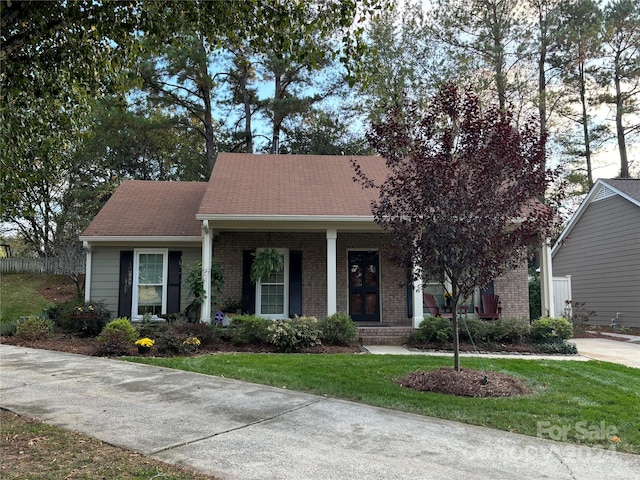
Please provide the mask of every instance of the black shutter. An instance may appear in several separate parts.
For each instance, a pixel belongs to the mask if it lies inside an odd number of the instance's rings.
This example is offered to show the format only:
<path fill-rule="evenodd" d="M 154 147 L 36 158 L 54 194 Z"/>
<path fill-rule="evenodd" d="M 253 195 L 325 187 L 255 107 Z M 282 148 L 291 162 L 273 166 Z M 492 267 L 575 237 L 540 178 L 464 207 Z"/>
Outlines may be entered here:
<path fill-rule="evenodd" d="M 289 251 L 289 317 L 298 316 L 302 316 L 302 251 Z"/>
<path fill-rule="evenodd" d="M 256 291 L 255 284 L 251 282 L 250 275 L 252 265 L 254 257 L 253 256 L 254 250 L 243 250 L 242 267 L 242 309 L 243 313 L 255 314 L 255 309 Z"/>
<path fill-rule="evenodd" d="M 413 276 L 410 270 L 407 274 L 406 298 L 407 302 L 407 317 L 412 318 L 414 314 L 414 307 L 413 303 L 414 289 Z"/>
<path fill-rule="evenodd" d="M 181 265 L 182 251 L 168 251 L 168 267 L 167 290 L 167 314 L 180 312 L 181 277 Z"/>
<path fill-rule="evenodd" d="M 133 269 L 134 251 L 120 251 L 119 287 L 118 317 L 125 317 L 130 318 L 132 311 L 132 297 L 133 275 Z"/>

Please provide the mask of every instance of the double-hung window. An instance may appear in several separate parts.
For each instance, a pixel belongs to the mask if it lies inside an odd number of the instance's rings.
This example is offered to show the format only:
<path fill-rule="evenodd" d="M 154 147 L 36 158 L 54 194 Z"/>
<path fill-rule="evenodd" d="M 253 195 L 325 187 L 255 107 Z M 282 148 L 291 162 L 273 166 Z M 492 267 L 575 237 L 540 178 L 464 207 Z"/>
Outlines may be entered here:
<path fill-rule="evenodd" d="M 168 251 L 164 249 L 135 250 L 134 261 L 132 315 L 131 319 L 140 319 L 146 314 L 150 314 L 154 317 L 166 313 L 167 301 L 167 283 L 168 261 Z"/>
<path fill-rule="evenodd" d="M 288 250 L 282 249 L 277 249 L 283 257 L 282 267 L 279 271 L 271 273 L 266 279 L 258 281 L 256 285 L 256 314 L 266 318 L 277 319 L 283 319 L 288 317 L 288 294 L 289 288 L 288 281 L 289 261 Z"/>

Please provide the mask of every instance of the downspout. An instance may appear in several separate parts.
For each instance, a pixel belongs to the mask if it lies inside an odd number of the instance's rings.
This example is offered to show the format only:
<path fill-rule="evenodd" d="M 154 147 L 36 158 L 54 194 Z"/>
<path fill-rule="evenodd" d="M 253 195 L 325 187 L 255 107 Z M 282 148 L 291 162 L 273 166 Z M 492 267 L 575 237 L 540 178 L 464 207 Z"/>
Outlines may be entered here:
<path fill-rule="evenodd" d="M 85 269 L 85 294 L 84 298 L 86 303 L 90 302 L 91 298 L 91 285 L 92 263 L 92 257 L 91 244 L 87 241 L 83 241 L 83 248 L 86 254 Z"/>
<path fill-rule="evenodd" d="M 208 220 L 203 220 L 202 227 L 203 236 L 202 247 L 202 269 L 203 285 L 205 293 L 205 298 L 201 306 L 201 322 L 207 323 L 211 323 L 211 304 L 210 300 L 211 296 L 211 275 L 212 253 L 212 234 Z"/>

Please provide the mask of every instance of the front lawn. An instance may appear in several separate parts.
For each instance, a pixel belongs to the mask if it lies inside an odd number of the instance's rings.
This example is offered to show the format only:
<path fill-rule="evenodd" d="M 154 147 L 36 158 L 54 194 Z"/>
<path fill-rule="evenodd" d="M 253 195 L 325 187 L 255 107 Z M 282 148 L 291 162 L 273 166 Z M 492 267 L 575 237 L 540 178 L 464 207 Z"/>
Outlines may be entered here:
<path fill-rule="evenodd" d="M 193 357 L 156 358 L 128 358 L 132 361 L 236 379 L 349 400 L 402 411 L 437 417 L 529 435 L 640 454 L 640 370 L 603 362 L 545 361 L 498 359 L 464 359 L 462 368 L 487 369 L 490 382 L 492 370 L 520 378 L 535 393 L 527 396 L 504 398 L 471 398 L 419 392 L 399 386 L 396 382 L 410 372 L 434 369 L 441 366 L 452 366 L 450 358 L 413 356 L 274 354 L 224 354 Z"/>

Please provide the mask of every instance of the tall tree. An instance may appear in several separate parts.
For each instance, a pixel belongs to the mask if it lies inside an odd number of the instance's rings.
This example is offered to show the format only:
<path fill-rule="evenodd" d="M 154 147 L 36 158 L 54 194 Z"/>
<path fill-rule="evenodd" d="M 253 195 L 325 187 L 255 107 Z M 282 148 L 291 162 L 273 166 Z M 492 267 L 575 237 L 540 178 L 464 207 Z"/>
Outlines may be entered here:
<path fill-rule="evenodd" d="M 430 104 L 424 108 L 411 101 L 390 107 L 384 119 L 373 126 L 369 138 L 378 153 L 386 159 L 389 177 L 378 186 L 381 195 L 373 207 L 374 220 L 392 237 L 391 259 L 401 266 L 426 278 L 438 279 L 445 288 L 445 281 L 450 282 L 453 302 L 454 368 L 459 371 L 458 325 L 457 308 L 459 301 L 470 296 L 476 287 L 483 287 L 510 268 L 522 263 L 526 248 L 540 244 L 555 226 L 556 218 L 553 208 L 538 202 L 537 198 L 543 198 L 556 175 L 541 168 L 544 151 L 536 121 L 530 121 L 517 128 L 512 115 L 498 108 L 484 108 L 472 93 L 460 91 L 454 84 L 443 87 Z M 371 187 L 375 184 L 356 166 L 356 171 L 364 186 Z"/>
<path fill-rule="evenodd" d="M 184 118 L 145 104 L 134 109 L 127 105 L 119 105 L 114 101 L 98 105 L 91 120 L 92 128 L 87 130 L 77 154 L 78 171 L 89 181 L 91 176 L 98 182 L 117 183 L 122 179 L 199 181 L 206 180 L 207 176 L 204 147 L 197 126 L 189 122 L 190 118 Z"/>
<path fill-rule="evenodd" d="M 335 115 L 327 111 L 315 109 L 308 112 L 289 118 L 283 127 L 285 135 L 279 153 L 290 154 L 341 155 L 367 155 L 372 153 L 365 136 L 358 136 L 355 132 L 350 132 L 348 126 Z"/>
<path fill-rule="evenodd" d="M 613 93 L 604 94 L 603 100 L 614 105 L 615 113 L 615 125 L 617 141 L 620 158 L 620 178 L 629 178 L 629 161 L 627 153 L 627 134 L 640 131 L 640 124 L 628 124 L 625 120 L 630 118 L 640 110 L 640 0 L 617 0 L 607 4 L 604 8 L 604 51 L 606 64 L 601 77 L 602 86 L 609 87 L 613 84 Z"/>
<path fill-rule="evenodd" d="M 515 74 L 518 70 L 517 66 L 521 63 L 525 56 L 524 30 L 521 17 L 522 13 L 522 4 L 517 0 L 437 0 L 434 15 L 433 29 L 439 40 L 451 46 L 454 54 L 469 57 L 473 62 L 467 67 L 476 71 L 477 80 L 482 80 L 482 70 L 486 70 L 491 80 L 491 87 L 501 109 L 506 109 L 512 92 L 519 89 Z"/>
<path fill-rule="evenodd" d="M 531 19 L 528 24 L 530 31 L 527 37 L 531 44 L 532 56 L 535 60 L 537 75 L 537 97 L 534 102 L 537 104 L 541 138 L 548 134 L 548 121 L 553 109 L 553 90 L 548 88 L 549 84 L 549 69 L 548 58 L 550 49 L 554 41 L 553 33 L 555 29 L 557 6 L 560 0 L 527 0 L 526 5 Z M 546 155 L 542 158 L 546 161 Z"/>
<path fill-rule="evenodd" d="M 55 241 L 63 235 L 63 204 L 62 199 L 69 184 L 69 175 L 76 140 L 80 137 L 94 100 L 112 90 L 119 90 L 122 83 L 120 73 L 135 45 L 133 33 L 145 20 L 133 4 L 71 0 L 67 2 L 14 2 L 2 0 L 0 4 L 0 62 L 3 66 L 0 72 L 0 169 L 2 180 L 0 215 L 2 221 L 11 223 L 40 255 L 53 255 Z"/>
<path fill-rule="evenodd" d="M 227 74 L 227 82 L 231 91 L 230 98 L 227 102 L 233 110 L 237 105 L 242 105 L 242 112 L 238 117 L 233 128 L 239 144 L 232 147 L 232 151 L 239 150 L 253 154 L 254 146 L 253 117 L 263 108 L 259 100 L 256 84 L 258 78 L 255 63 L 248 53 L 250 46 L 243 45 L 241 46 L 228 48 L 233 56 L 232 64 Z"/>
<path fill-rule="evenodd" d="M 206 34 L 208 52 L 227 42 L 236 43 L 241 39 L 262 47 L 276 43 L 292 48 L 297 39 L 315 35 L 318 31 L 340 29 L 343 34 L 340 48 L 332 51 L 334 55 L 342 52 L 345 66 L 353 73 L 359 69 L 361 23 L 375 14 L 382 0 L 329 0 L 325 2 L 282 2 L 278 0 L 246 0 L 239 2 L 166 2 L 162 1 L 134 2 L 79 0 L 60 2 L 20 2 L 0 0 L 0 61 L 4 67 L 0 70 L 0 169 L 3 187 L 0 193 L 0 217 L 3 222 L 11 222 L 35 243 L 36 250 L 44 253 L 57 230 L 54 217 L 44 217 L 34 220 L 34 205 L 42 205 L 42 210 L 56 214 L 63 205 L 60 200 L 71 183 L 65 174 L 87 124 L 88 114 L 96 100 L 129 86 L 123 73 L 137 58 L 141 39 L 154 45 L 176 45 L 183 36 L 181 32 Z M 315 23 L 304 23 L 310 9 L 322 10 Z M 288 36 L 292 21 L 300 26 L 297 36 Z M 36 186 L 41 195 L 35 199 Z"/>
<path fill-rule="evenodd" d="M 202 33 L 196 32 L 182 38 L 180 42 L 164 46 L 161 55 L 152 55 L 141 63 L 140 73 L 143 83 L 142 88 L 150 93 L 149 100 L 162 108 L 172 108 L 178 110 L 187 121 L 187 125 L 192 125 L 191 118 L 197 122 L 197 130 L 203 139 L 205 147 L 205 164 L 207 173 L 212 170 L 217 152 L 215 131 L 219 127 L 213 115 L 213 104 L 212 91 L 216 85 L 214 78 L 210 71 L 210 61 L 207 51 L 206 39 Z"/>
<path fill-rule="evenodd" d="M 367 68 L 362 80 L 357 86 L 358 93 L 351 107 L 370 122 L 379 120 L 386 104 L 402 102 L 405 95 L 425 98 L 434 92 L 441 79 L 450 77 L 455 69 L 454 62 L 444 62 L 445 56 L 438 43 L 426 26 L 424 7 L 420 2 L 405 2 L 403 6 L 396 5 L 393 10 L 388 10 L 384 12 L 368 26 L 366 35 L 369 48 L 363 53 Z"/>
<path fill-rule="evenodd" d="M 550 62 L 560 70 L 563 81 L 570 91 L 578 95 L 578 112 L 575 116 L 570 109 L 565 116 L 573 119 L 579 124 L 582 130 L 582 147 L 580 156 L 584 158 L 586 170 L 587 189 L 593 185 L 593 170 L 592 166 L 593 142 L 592 136 L 594 132 L 592 128 L 591 100 L 589 93 L 594 84 L 597 67 L 597 61 L 600 57 L 602 16 L 597 3 L 593 0 L 567 0 L 561 4 L 559 10 L 560 22 L 556 37 L 557 41 Z"/>

